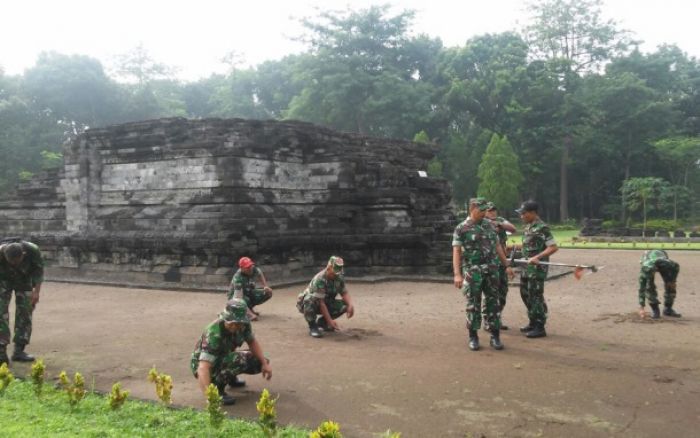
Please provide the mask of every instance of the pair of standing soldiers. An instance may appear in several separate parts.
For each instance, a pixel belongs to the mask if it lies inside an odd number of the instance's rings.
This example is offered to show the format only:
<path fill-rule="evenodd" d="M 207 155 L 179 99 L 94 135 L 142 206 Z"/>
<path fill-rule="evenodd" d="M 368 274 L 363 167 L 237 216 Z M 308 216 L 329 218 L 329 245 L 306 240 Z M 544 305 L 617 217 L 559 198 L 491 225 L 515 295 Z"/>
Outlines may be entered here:
<path fill-rule="evenodd" d="M 499 240 L 498 232 L 505 234 L 504 222 L 495 219 L 495 226 L 484 218 L 489 210 L 494 211 L 494 206 L 483 198 L 472 198 L 469 203 L 469 217 L 457 226 L 453 235 L 453 270 L 455 287 L 460 288 L 467 298 L 467 327 L 469 335 L 469 348 L 474 351 L 479 349 L 478 330 L 481 326 L 482 314 L 482 294 L 483 296 L 483 317 L 491 333 L 490 345 L 495 349 L 499 350 L 503 348 L 500 337 L 501 322 L 500 318 L 505 302 L 507 287 L 506 275 L 512 278 L 514 274 L 505 255 L 505 247 L 502 243 L 503 234 Z M 525 201 L 517 211 L 525 225 L 522 247 L 523 256 L 527 258 L 527 264 L 521 269 L 520 286 L 521 297 L 528 311 L 529 324 L 520 330 L 529 338 L 546 337 L 545 327 L 547 315 L 547 307 L 543 295 L 547 269 L 547 265 L 541 265 L 540 261 L 546 262 L 551 254 L 557 251 L 556 243 L 548 227 L 538 216 L 538 205 L 533 201 Z"/>

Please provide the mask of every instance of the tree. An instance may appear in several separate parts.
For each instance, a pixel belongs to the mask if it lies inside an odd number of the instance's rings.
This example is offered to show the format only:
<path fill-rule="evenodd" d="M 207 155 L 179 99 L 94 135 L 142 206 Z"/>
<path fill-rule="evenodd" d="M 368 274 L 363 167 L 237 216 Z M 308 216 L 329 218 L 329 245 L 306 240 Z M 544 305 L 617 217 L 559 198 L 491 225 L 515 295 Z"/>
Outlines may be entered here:
<path fill-rule="evenodd" d="M 688 199 L 690 204 L 694 204 L 691 194 L 696 191 L 690 189 L 690 183 L 696 179 L 692 177 L 700 174 L 700 137 L 692 137 L 682 136 L 680 137 L 670 137 L 657 141 L 654 146 L 662 160 L 667 166 L 669 175 L 673 184 L 672 197 L 673 199 L 674 221 L 676 221 L 678 216 L 678 208 L 679 198 L 684 197 Z"/>
<path fill-rule="evenodd" d="M 478 168 L 478 177 L 480 181 L 477 195 L 485 197 L 496 204 L 498 208 L 504 211 L 516 205 L 519 199 L 520 186 L 524 179 L 519 169 L 518 158 L 506 137 L 501 137 L 494 133 Z"/>
<path fill-rule="evenodd" d="M 631 213 L 641 209 L 643 220 L 643 236 L 646 236 L 646 231 L 647 213 L 654 207 L 655 203 L 658 204 L 663 198 L 664 193 L 669 190 L 669 183 L 661 178 L 651 177 L 644 177 L 640 178 L 631 178 L 624 181 L 621 189 L 624 205 Z"/>
<path fill-rule="evenodd" d="M 559 203 L 561 220 L 567 220 L 569 215 L 568 182 L 568 165 L 576 122 L 578 118 L 576 102 L 573 97 L 581 75 L 598 70 L 602 64 L 614 56 L 626 51 L 630 43 L 626 31 L 618 30 L 613 20 L 603 21 L 601 17 L 601 0 L 546 0 L 542 1 L 532 1 L 527 5 L 533 16 L 533 23 L 524 29 L 524 35 L 530 46 L 531 52 L 535 59 L 547 60 L 547 67 L 559 75 L 559 85 L 566 95 L 563 106 L 555 123 L 561 126 L 564 132 L 561 138 Z"/>
<path fill-rule="evenodd" d="M 168 79 L 172 77 L 175 72 L 175 69 L 163 63 L 157 62 L 143 45 L 140 43 L 129 52 L 117 56 L 114 68 L 114 72 L 116 76 L 128 82 L 135 83 L 142 86 L 149 82 L 160 79 Z"/>

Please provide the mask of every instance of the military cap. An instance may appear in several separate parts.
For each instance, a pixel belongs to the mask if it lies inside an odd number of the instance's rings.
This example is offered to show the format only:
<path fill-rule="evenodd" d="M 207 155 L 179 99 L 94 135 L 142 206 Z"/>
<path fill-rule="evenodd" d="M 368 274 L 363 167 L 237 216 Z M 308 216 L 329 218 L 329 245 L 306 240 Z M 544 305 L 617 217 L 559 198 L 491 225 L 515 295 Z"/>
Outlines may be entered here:
<path fill-rule="evenodd" d="M 472 204 L 473 205 L 476 205 L 479 209 L 481 211 L 487 211 L 489 202 L 485 198 L 481 197 L 477 197 L 475 198 L 471 198 L 469 202 L 470 208 Z"/>
<path fill-rule="evenodd" d="M 227 322 L 250 323 L 250 321 L 247 315 L 247 305 L 245 301 L 241 299 L 237 298 L 233 298 L 227 302 L 225 310 L 219 315 L 220 319 Z"/>
<path fill-rule="evenodd" d="M 341 257 L 337 256 L 331 256 L 328 262 L 328 266 L 331 266 L 334 272 L 342 272 L 344 267 L 344 261 Z"/>
<path fill-rule="evenodd" d="M 497 209 L 495 204 L 491 201 L 490 201 L 488 202 L 487 203 L 487 211 L 495 210 Z"/>
<path fill-rule="evenodd" d="M 20 258 L 24 254 L 24 250 L 21 243 L 10 243 L 2 246 L 2 250 L 4 257 L 8 260 L 16 260 Z"/>
<path fill-rule="evenodd" d="M 522 203 L 520 208 L 516 209 L 515 212 L 519 214 L 532 211 L 533 212 L 538 212 L 538 206 L 537 202 L 530 200 L 529 200 Z"/>

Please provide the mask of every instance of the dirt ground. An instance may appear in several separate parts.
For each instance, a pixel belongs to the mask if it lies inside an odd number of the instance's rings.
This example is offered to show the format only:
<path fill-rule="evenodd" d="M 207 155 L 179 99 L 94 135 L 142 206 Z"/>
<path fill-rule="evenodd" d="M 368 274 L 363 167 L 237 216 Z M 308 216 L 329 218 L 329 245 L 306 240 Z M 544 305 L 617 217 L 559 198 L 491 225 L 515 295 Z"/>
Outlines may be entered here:
<path fill-rule="evenodd" d="M 553 261 L 591 263 L 606 268 L 577 282 L 572 275 L 546 283 L 545 293 L 550 311 L 548 338 L 529 340 L 516 329 L 527 321 L 517 288 L 511 287 L 504 319 L 512 328 L 501 336 L 507 349 L 497 352 L 488 347 L 488 335 L 482 331 L 482 351 L 472 352 L 466 348 L 464 297 L 449 284 L 410 282 L 348 284 L 356 304 L 355 318 L 339 320 L 344 331 L 318 340 L 309 337 L 302 316 L 294 309 L 295 296 L 302 286 L 276 289 L 274 299 L 260 307 L 261 320 L 254 323 L 254 331 L 272 362 L 273 379 L 267 383 L 259 376 L 247 376 L 248 388 L 233 391 L 238 403 L 227 410 L 232 416 L 256 417 L 254 404 L 264 386 L 279 396 L 278 411 L 281 422 L 314 427 L 327 418 L 339 422 L 347 437 L 368 437 L 391 428 L 407 437 L 460 436 L 562 436 L 697 437 L 700 420 L 700 305 L 696 280 L 700 275 L 700 252 L 673 251 L 670 256 L 681 264 L 676 309 L 684 315 L 680 320 L 642 321 L 636 314 L 636 290 L 640 251 L 561 250 Z M 223 294 L 132 289 L 46 282 L 35 316 L 34 337 L 28 351 L 45 359 L 50 373 L 81 371 L 97 390 L 108 391 L 112 383 L 118 381 L 136 397 L 154 399 L 154 390 L 145 378 L 151 365 L 173 376 L 175 404 L 203 408 L 205 403 L 188 368 L 191 351 L 204 326 L 221 310 L 225 301 Z M 16 374 L 25 375 L 29 365 L 12 364 Z"/>

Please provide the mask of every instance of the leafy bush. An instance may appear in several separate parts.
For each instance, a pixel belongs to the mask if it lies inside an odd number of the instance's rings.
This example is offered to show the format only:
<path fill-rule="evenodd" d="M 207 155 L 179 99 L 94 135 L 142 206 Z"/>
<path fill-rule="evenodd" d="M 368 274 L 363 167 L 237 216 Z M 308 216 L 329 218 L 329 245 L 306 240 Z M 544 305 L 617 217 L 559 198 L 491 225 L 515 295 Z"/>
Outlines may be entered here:
<path fill-rule="evenodd" d="M 310 434 L 310 438 L 342 438 L 342 434 L 340 432 L 340 428 L 339 424 L 329 420 L 321 423 L 317 429 Z"/>
<path fill-rule="evenodd" d="M 3 362 L 0 366 L 0 396 L 3 396 L 5 392 L 9 386 L 14 380 L 14 376 L 9 369 L 7 363 Z"/>
<path fill-rule="evenodd" d="M 87 392 L 84 388 L 84 377 L 78 372 L 75 373 L 73 382 L 71 383 L 65 371 L 62 371 L 59 376 L 59 382 L 67 396 L 72 411 L 85 396 Z"/>
<path fill-rule="evenodd" d="M 45 378 L 45 367 L 44 363 L 42 359 L 38 359 L 32 364 L 31 368 L 30 377 L 34 387 L 35 393 L 39 398 L 41 395 L 43 386 Z"/>
<path fill-rule="evenodd" d="M 122 391 L 119 381 L 113 385 L 109 397 L 108 403 L 111 410 L 118 410 L 124 403 L 129 395 L 129 391 Z"/>
<path fill-rule="evenodd" d="M 259 414 L 258 423 L 266 437 L 272 437 L 276 436 L 277 429 L 276 412 L 276 406 L 277 398 L 273 399 L 271 398 L 268 390 L 264 389 L 259 400 L 256 404 L 256 408 Z"/>
<path fill-rule="evenodd" d="M 155 366 L 149 371 L 148 378 L 149 381 L 155 384 L 156 390 L 156 394 L 159 399 L 163 405 L 168 405 L 172 403 L 172 398 L 171 398 L 173 386 L 172 380 L 171 376 L 164 374 L 158 373 Z"/>
<path fill-rule="evenodd" d="M 207 409 L 209 416 L 209 421 L 211 426 L 217 429 L 220 428 L 226 416 L 222 409 L 222 398 L 218 391 L 217 387 L 212 383 L 210 383 L 206 390 L 207 402 Z"/>

